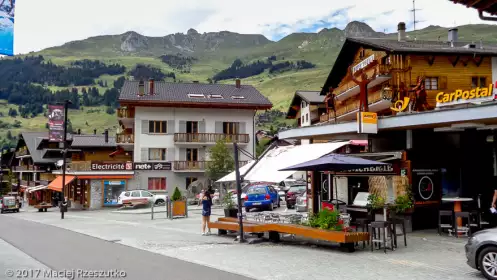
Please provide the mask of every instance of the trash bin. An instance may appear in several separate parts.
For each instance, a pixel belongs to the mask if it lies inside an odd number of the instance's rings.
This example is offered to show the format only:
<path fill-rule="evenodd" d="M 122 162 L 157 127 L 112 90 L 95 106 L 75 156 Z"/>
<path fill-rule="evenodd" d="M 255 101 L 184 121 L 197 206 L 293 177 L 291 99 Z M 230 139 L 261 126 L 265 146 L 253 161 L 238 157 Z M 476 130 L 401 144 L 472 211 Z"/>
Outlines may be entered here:
<path fill-rule="evenodd" d="M 67 212 L 68 207 L 68 203 L 66 202 L 61 202 L 63 201 L 59 202 L 60 213 L 61 212 Z"/>

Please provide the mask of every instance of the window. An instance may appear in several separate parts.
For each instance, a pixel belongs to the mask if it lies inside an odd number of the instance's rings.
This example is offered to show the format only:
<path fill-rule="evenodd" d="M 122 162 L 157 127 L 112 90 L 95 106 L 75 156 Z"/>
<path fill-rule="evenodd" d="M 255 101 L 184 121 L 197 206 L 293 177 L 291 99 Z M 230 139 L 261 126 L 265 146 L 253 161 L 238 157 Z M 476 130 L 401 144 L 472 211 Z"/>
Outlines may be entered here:
<path fill-rule="evenodd" d="M 238 134 L 239 123 L 235 122 L 223 122 L 223 133 L 226 134 L 232 134 L 230 135 Z"/>
<path fill-rule="evenodd" d="M 247 194 L 266 194 L 267 192 L 266 187 L 260 186 L 256 186 L 258 187 L 252 187 L 247 190 Z"/>
<path fill-rule="evenodd" d="M 149 133 L 167 133 L 167 121 L 149 121 Z"/>
<path fill-rule="evenodd" d="M 306 118 L 306 122 L 308 122 L 309 118 L 308 119 L 309 115 L 310 114 L 306 114 L 305 116 Z"/>
<path fill-rule="evenodd" d="M 164 191 L 166 190 L 166 178 L 148 178 L 148 190 L 151 191 L 155 191 L 159 190 Z"/>
<path fill-rule="evenodd" d="M 428 90 L 438 90 L 438 77 L 426 77 L 425 80 L 425 89 Z"/>
<path fill-rule="evenodd" d="M 145 191 L 141 191 L 142 198 L 143 197 L 153 197 L 153 194 L 149 193 L 151 192 Z"/>
<path fill-rule="evenodd" d="M 223 99 L 223 96 L 218 94 L 211 94 L 207 96 L 209 97 L 207 98 L 216 99 Z"/>
<path fill-rule="evenodd" d="M 230 97 L 233 99 L 245 99 L 245 97 L 244 96 L 234 95 Z"/>
<path fill-rule="evenodd" d="M 472 77 L 472 83 L 471 87 L 474 88 L 481 87 L 485 87 L 487 86 L 486 81 L 486 77 Z"/>
<path fill-rule="evenodd" d="M 125 192 L 124 196 L 127 197 L 131 196 L 130 195 L 130 192 Z"/>
<path fill-rule="evenodd" d="M 196 121 L 187 121 L 186 124 L 186 133 L 193 134 L 198 133 L 198 122 Z"/>
<path fill-rule="evenodd" d="M 156 161 L 165 161 L 166 159 L 166 150 L 168 149 L 160 148 L 150 148 L 149 151 L 149 160 Z"/>
<path fill-rule="evenodd" d="M 134 191 L 131 193 L 131 197 L 140 197 L 140 192 L 138 191 Z"/>
<path fill-rule="evenodd" d="M 188 148 L 190 149 L 186 149 L 186 161 L 194 161 L 194 162 L 198 161 L 198 149 L 192 149 Z"/>
<path fill-rule="evenodd" d="M 303 125 L 304 121 L 304 116 L 302 114 L 301 118 L 301 122 Z"/>
<path fill-rule="evenodd" d="M 205 98 L 205 95 L 203 94 L 188 94 L 188 97 L 191 98 Z"/>

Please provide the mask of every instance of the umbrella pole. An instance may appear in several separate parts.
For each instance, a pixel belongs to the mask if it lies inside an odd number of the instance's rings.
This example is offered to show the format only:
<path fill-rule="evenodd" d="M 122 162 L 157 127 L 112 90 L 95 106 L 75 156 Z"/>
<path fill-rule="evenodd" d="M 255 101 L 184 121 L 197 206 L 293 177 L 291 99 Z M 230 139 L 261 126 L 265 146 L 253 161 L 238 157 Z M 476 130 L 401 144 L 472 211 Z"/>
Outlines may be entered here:
<path fill-rule="evenodd" d="M 331 175 L 333 176 L 333 187 L 335 190 L 335 207 L 337 211 L 339 211 L 338 204 L 338 190 L 336 181 L 336 177 L 335 175 Z"/>

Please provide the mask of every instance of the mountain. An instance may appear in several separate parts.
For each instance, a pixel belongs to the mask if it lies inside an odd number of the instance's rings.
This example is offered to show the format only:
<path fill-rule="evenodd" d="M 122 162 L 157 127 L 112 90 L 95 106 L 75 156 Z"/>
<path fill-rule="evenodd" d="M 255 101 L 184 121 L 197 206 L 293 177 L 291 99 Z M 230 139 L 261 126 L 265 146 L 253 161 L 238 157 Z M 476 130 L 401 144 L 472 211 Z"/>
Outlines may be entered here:
<path fill-rule="evenodd" d="M 71 122 L 74 128 L 81 128 L 85 132 L 91 132 L 94 127 L 114 128 L 116 124 L 115 116 L 112 109 L 105 106 L 113 106 L 117 91 L 111 89 L 121 84 L 123 77 L 148 73 L 178 82 L 194 81 L 211 82 L 215 76 L 219 83 L 234 83 L 230 77 L 236 76 L 243 77 L 242 83 L 254 85 L 274 103 L 275 109 L 285 111 L 295 91 L 299 89 L 308 90 L 320 90 L 346 37 L 383 37 L 395 39 L 397 34 L 377 32 L 365 23 L 355 21 L 349 23 L 344 29 L 332 28 L 325 28 L 316 33 L 293 33 L 276 42 L 270 40 L 259 34 L 243 34 L 227 31 L 201 33 L 194 29 L 190 29 L 185 33 L 170 34 L 162 37 L 150 37 L 131 31 L 118 35 L 104 35 L 67 43 L 27 55 L 32 56 L 42 55 L 45 62 L 50 61 L 47 66 L 38 59 L 15 63 L 9 67 L 18 67 L 16 71 L 22 71 L 23 75 L 14 75 L 0 60 L 0 73 L 4 73 L 4 78 L 0 80 L 0 96 L 11 103 L 0 103 L 0 122 L 6 123 L 12 131 L 13 135 L 23 129 L 37 130 L 45 128 L 46 118 L 39 112 L 44 110 L 40 104 L 33 106 L 22 103 L 31 99 L 22 94 L 24 90 L 36 93 L 36 87 L 43 86 L 47 91 L 67 90 L 58 93 L 57 97 L 81 95 L 81 109 L 71 111 Z M 480 25 L 459 26 L 459 39 L 465 41 L 484 41 L 497 42 L 497 29 L 495 25 Z M 406 33 L 411 38 L 433 40 L 447 40 L 448 29 L 438 26 L 430 26 L 421 30 Z M 26 118 L 17 117 L 13 118 L 11 113 L 13 109 L 21 109 Z M 27 83 L 36 86 L 28 89 L 6 83 Z M 92 87 L 90 98 L 82 96 L 83 87 L 90 92 L 88 87 Z M 141 66 L 140 71 L 134 69 L 137 64 L 148 65 L 157 69 L 151 69 Z M 24 71 L 23 64 L 30 63 L 32 71 Z M 44 91 L 42 100 L 51 101 Z M 276 126 L 283 125 L 281 118 Z M 126 67 L 125 72 L 121 71 L 122 66 Z M 29 73 L 30 77 L 26 79 L 25 74 Z M 5 76 L 12 75 L 10 79 Z M 99 108 L 94 105 L 104 106 Z"/>

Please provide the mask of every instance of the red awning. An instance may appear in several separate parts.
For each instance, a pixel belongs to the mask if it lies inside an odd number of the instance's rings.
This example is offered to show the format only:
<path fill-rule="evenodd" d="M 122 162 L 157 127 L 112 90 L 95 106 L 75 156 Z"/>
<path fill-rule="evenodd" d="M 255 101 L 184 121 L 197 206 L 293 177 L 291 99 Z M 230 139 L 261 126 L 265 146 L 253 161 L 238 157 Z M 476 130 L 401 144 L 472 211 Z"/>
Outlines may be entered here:
<path fill-rule="evenodd" d="M 63 188 L 63 182 L 62 184 L 63 178 L 63 176 L 56 176 L 58 177 L 48 184 L 48 189 L 60 192 L 62 192 Z M 67 185 L 71 183 L 76 177 L 77 176 L 66 175 L 65 178 L 65 185 Z"/>

